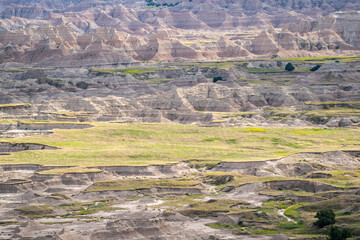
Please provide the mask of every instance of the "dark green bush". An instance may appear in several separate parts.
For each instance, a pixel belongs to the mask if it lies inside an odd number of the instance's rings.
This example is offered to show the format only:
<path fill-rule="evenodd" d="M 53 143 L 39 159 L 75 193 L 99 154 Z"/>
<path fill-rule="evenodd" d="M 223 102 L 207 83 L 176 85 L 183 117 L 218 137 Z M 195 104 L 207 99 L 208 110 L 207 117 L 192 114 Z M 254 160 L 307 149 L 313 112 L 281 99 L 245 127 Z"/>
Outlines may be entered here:
<path fill-rule="evenodd" d="M 288 71 L 294 71 L 295 70 L 295 66 L 291 63 L 289 63 L 285 66 L 285 70 Z"/>
<path fill-rule="evenodd" d="M 328 240 L 345 240 L 350 237 L 352 236 L 352 234 L 350 230 L 346 228 L 343 229 L 336 226 L 331 226 L 330 230 L 328 236 L 329 234 Z"/>
<path fill-rule="evenodd" d="M 321 66 L 322 65 L 318 65 L 314 66 L 314 67 L 309 70 L 311 71 L 317 71 Z"/>
<path fill-rule="evenodd" d="M 213 78 L 213 82 L 216 83 L 218 81 L 225 81 L 227 80 L 222 77 L 222 76 L 218 76 Z"/>
<path fill-rule="evenodd" d="M 322 228 L 328 225 L 334 224 L 336 222 L 335 218 L 335 214 L 332 209 L 327 209 L 325 210 L 321 210 L 316 213 L 315 218 L 319 218 L 318 219 L 315 223 L 314 221 L 314 225 L 320 228 Z"/>

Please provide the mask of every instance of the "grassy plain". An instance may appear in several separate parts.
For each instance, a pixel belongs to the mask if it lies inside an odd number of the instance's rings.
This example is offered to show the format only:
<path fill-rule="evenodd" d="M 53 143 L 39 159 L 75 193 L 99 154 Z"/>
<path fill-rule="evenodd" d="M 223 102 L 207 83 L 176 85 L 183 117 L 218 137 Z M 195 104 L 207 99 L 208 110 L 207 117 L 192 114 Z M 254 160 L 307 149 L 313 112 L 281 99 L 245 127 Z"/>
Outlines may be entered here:
<path fill-rule="evenodd" d="M 87 129 L 54 130 L 54 134 L 43 136 L 34 136 L 15 139 L 0 139 L 0 141 L 6 142 L 10 141 L 16 143 L 22 142 L 27 143 L 38 143 L 62 148 L 59 150 L 26 151 L 13 153 L 9 155 L 0 156 L 0 164 L 15 164 L 28 163 L 59 166 L 77 166 L 82 167 L 112 165 L 142 165 L 171 163 L 188 160 L 215 161 L 248 161 L 272 159 L 298 152 L 318 152 L 336 150 L 357 150 L 360 145 L 360 131 L 352 129 L 288 128 L 209 128 L 190 125 L 170 124 L 130 124 L 108 123 L 92 123 L 95 127 Z"/>

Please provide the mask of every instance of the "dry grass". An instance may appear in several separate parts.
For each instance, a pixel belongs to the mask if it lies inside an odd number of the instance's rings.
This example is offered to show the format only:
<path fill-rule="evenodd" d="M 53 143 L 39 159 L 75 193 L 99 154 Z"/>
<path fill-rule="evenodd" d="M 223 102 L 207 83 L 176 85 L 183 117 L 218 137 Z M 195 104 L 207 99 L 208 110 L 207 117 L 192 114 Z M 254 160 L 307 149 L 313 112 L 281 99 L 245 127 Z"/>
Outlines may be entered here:
<path fill-rule="evenodd" d="M 92 173 L 101 172 L 101 170 L 100 169 L 92 168 L 73 167 L 72 167 L 70 168 L 58 168 L 44 171 L 40 172 L 39 173 L 39 174 L 48 175 L 62 175 L 68 173 Z"/>
<path fill-rule="evenodd" d="M 350 129 L 287 128 L 240 128 L 236 127 L 228 128 L 205 128 L 191 125 L 169 124 L 129 124 L 107 123 L 91 123 L 96 126 L 88 129 L 64 130 L 54 130 L 54 134 L 46 136 L 33 136 L 9 140 L 13 142 L 36 143 L 49 145 L 62 148 L 58 150 L 26 151 L 0 157 L 0 164 L 13 164 L 28 163 L 59 166 L 78 166 L 82 167 L 112 165 L 144 165 L 173 163 L 188 160 L 225 161 L 245 161 L 264 160 L 282 157 L 296 152 L 317 152 L 339 150 L 355 150 L 359 148 L 360 135 L 358 130 Z M 10 139 L 0 139 L 5 142 Z"/>

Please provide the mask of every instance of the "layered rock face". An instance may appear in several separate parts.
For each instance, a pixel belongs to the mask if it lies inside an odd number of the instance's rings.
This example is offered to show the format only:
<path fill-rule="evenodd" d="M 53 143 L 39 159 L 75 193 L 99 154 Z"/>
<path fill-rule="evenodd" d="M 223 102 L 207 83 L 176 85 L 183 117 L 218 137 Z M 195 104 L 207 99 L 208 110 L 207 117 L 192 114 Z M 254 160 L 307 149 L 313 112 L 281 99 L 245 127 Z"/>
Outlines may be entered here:
<path fill-rule="evenodd" d="M 58 66 L 80 66 L 128 63 L 136 61 L 181 60 L 195 60 L 266 56 L 277 55 L 285 57 L 302 56 L 352 54 L 360 48 L 359 37 L 359 12 L 337 12 L 317 20 L 313 18 L 315 12 L 325 14 L 340 10 L 359 9 L 359 4 L 355 1 L 339 1 L 335 4 L 331 1 L 307 1 L 303 0 L 283 1 L 234 1 L 230 3 L 218 1 L 184 1 L 177 4 L 164 1 L 155 1 L 160 7 L 146 8 L 146 1 L 99 2 L 75 1 L 35 1 L 29 2 L 10 0 L 0 6 L 0 45 L 0 64 L 11 62 L 32 65 L 36 64 Z M 275 30 L 272 26 L 285 28 Z M 263 29 L 260 33 L 254 30 Z"/>
<path fill-rule="evenodd" d="M 31 65 L 35 63 L 51 66 L 81 66 L 128 63 L 136 61 L 194 59 L 200 60 L 209 59 L 266 56 L 278 55 L 283 57 L 350 54 L 357 53 L 360 47 L 358 25 L 360 17 L 360 12 L 350 12 L 346 13 L 337 13 L 313 22 L 302 22 L 298 25 L 294 24 L 288 24 L 282 30 L 278 31 L 271 27 L 261 32 L 253 39 L 244 41 L 222 37 L 215 42 L 200 41 L 189 46 L 183 40 L 174 38 L 168 30 L 160 30 L 146 37 L 129 33 L 110 27 L 98 28 L 92 32 L 82 33 L 73 29 L 69 25 L 61 24 L 56 26 L 44 25 L 37 27 L 32 26 L 24 29 L 10 30 L 4 29 L 0 30 L 0 63 L 15 62 Z"/>
<path fill-rule="evenodd" d="M 227 70 L 207 67 L 174 66 L 173 63 L 159 67 L 136 67 L 119 69 L 111 74 L 111 70 L 76 68 L 33 69 L 11 72 L 1 72 L 0 81 L 0 118 L 27 119 L 69 121 L 168 122 L 207 125 L 220 120 L 226 125 L 240 126 L 265 125 L 277 126 L 283 124 L 284 115 L 280 115 L 279 121 L 274 121 L 277 115 L 271 108 L 286 109 L 287 120 L 286 125 L 295 126 L 311 126 L 317 124 L 333 127 L 342 126 L 351 126 L 360 122 L 355 111 L 353 116 L 351 112 L 330 117 L 313 117 L 300 112 L 322 109 L 322 105 L 309 105 L 308 102 L 355 102 L 360 101 L 359 71 L 352 64 L 336 63 L 326 63 L 316 72 L 289 73 L 285 72 L 262 74 L 250 73 L 246 70 L 261 67 L 281 70 L 284 61 L 250 61 L 246 66 L 234 66 Z M 239 114 L 240 119 L 222 118 L 215 114 L 221 112 Z M 291 82 L 286 84 L 271 82 L 271 79 L 291 78 Z M 264 85 L 250 85 L 240 80 L 264 82 Z M 12 126 L 4 126 L 2 130 L 12 130 Z M 212 81 L 217 77 L 221 77 L 224 81 Z M 133 71 L 131 75 L 120 71 Z M 307 68 L 315 66 L 308 63 Z M 341 107 L 341 103 L 336 104 Z"/>
<path fill-rule="evenodd" d="M 293 32 L 297 32 L 301 34 L 306 34 L 309 32 L 320 32 L 320 36 L 322 37 L 325 42 L 334 41 L 332 42 L 337 42 L 341 45 L 345 43 L 340 43 L 339 40 L 342 39 L 348 46 L 341 46 L 344 48 L 348 47 L 349 48 L 354 47 L 359 49 L 360 43 L 360 31 L 358 25 L 360 21 L 360 17 L 359 12 L 354 11 L 352 12 L 337 12 L 329 15 L 329 16 L 322 18 L 315 22 L 310 22 L 306 21 L 302 22 L 298 25 L 293 23 L 286 26 L 285 28 Z"/>

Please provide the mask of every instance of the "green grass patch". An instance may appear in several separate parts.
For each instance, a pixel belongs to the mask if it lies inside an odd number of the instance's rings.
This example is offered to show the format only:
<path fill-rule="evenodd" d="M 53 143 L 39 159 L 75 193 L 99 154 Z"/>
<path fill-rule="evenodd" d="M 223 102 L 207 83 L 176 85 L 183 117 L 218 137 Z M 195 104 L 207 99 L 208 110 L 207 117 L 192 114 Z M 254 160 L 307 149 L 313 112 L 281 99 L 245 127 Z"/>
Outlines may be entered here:
<path fill-rule="evenodd" d="M 272 86 L 270 85 L 275 85 L 275 83 L 274 82 L 269 80 L 270 79 L 252 79 L 241 77 L 236 81 L 239 83 L 246 83 L 250 85 L 267 85 Z"/>
<path fill-rule="evenodd" d="M 272 235 L 279 234 L 280 232 L 279 230 L 273 229 L 254 229 L 250 231 L 252 233 L 258 235 Z"/>
<path fill-rule="evenodd" d="M 228 118 L 246 117 L 250 117 L 254 115 L 259 115 L 259 113 L 255 112 L 210 112 L 198 111 L 196 112 L 207 114 L 205 113 L 210 113 L 214 115 L 215 117 Z"/>
<path fill-rule="evenodd" d="M 292 148 L 301 148 L 301 146 L 294 143 L 289 142 L 285 141 L 282 140 L 284 139 L 273 137 L 275 138 L 271 138 L 272 143 L 277 146 L 284 146 Z"/>
<path fill-rule="evenodd" d="M 357 150 L 360 142 L 360 135 L 358 130 L 352 129 L 333 128 L 329 129 L 303 128 L 244 128 L 238 127 L 224 128 L 218 127 L 206 128 L 192 125 L 170 124 L 133 124 L 103 123 L 93 122 L 94 127 L 85 129 L 55 129 L 53 135 L 38 135 L 27 137 L 11 139 L 0 139 L 2 141 L 17 143 L 35 143 L 48 145 L 61 148 L 57 150 L 23 151 L 0 156 L 0 164 L 37 164 L 55 166 L 75 166 L 81 168 L 56 170 L 59 174 L 63 172 L 90 171 L 85 167 L 116 165 L 142 165 L 176 163 L 182 161 L 191 161 L 195 164 L 215 164 L 221 161 L 250 161 L 274 159 L 298 152 L 319 152 L 339 150 Z"/>
<path fill-rule="evenodd" d="M 203 63 L 198 66 L 201 68 L 206 68 L 219 69 L 223 69 L 228 70 L 232 67 L 234 67 L 240 65 L 232 62 L 209 62 L 207 63 Z"/>
<path fill-rule="evenodd" d="M 333 101 L 330 101 L 326 102 L 305 102 L 305 104 L 311 105 L 322 106 L 326 108 L 329 108 L 337 106 L 340 107 L 345 107 L 349 108 L 360 109 L 360 101 L 350 102 L 345 102 Z"/>
<path fill-rule="evenodd" d="M 345 107 L 336 107 L 327 109 L 313 110 L 304 112 L 304 116 L 305 115 L 312 117 L 319 117 L 323 116 L 327 117 L 340 116 L 360 116 L 360 109 L 356 109 Z"/>
<path fill-rule="evenodd" d="M 330 176 L 332 177 L 318 179 L 317 181 L 320 182 L 327 184 L 333 185 L 333 186 L 346 189 L 351 188 L 355 188 L 360 187 L 360 171 L 358 170 L 354 170 L 352 171 L 330 171 L 332 172 L 326 171 L 321 172 L 324 173 L 332 175 Z"/>
<path fill-rule="evenodd" d="M 14 209 L 17 210 L 20 214 L 20 215 L 28 217 L 32 219 L 42 218 L 51 217 L 55 217 L 54 212 L 50 205 L 30 205 L 28 206 L 21 207 Z"/>
<path fill-rule="evenodd" d="M 28 108 L 32 105 L 29 104 L 19 103 L 14 103 L 10 104 L 0 104 L 0 109 L 15 108 Z"/>
<path fill-rule="evenodd" d="M 127 67 L 129 68 L 120 69 L 116 69 L 115 72 L 120 72 L 126 74 L 128 74 L 136 76 L 144 74 L 155 73 L 153 72 L 164 70 L 174 70 L 173 68 L 157 67 Z"/>
<path fill-rule="evenodd" d="M 223 140 L 219 137 L 214 137 L 210 138 L 206 138 L 201 141 L 208 142 L 221 141 Z"/>
<path fill-rule="evenodd" d="M 313 57 L 306 57 L 288 58 L 278 58 L 278 60 L 285 61 L 304 62 L 318 63 L 322 63 L 331 62 L 337 61 L 346 63 L 347 62 L 359 61 L 360 60 L 360 56 L 317 56 Z"/>
<path fill-rule="evenodd" d="M 324 209 L 331 209 L 335 211 L 344 209 L 345 208 L 353 204 L 358 204 L 360 201 L 360 196 L 354 195 L 344 195 L 340 196 L 325 200 L 312 203 L 305 205 L 307 206 L 302 206 L 303 209 L 307 211 L 314 212 Z"/>
<path fill-rule="evenodd" d="M 283 229 L 290 230 L 301 228 L 305 226 L 305 223 L 300 223 L 288 222 L 284 222 L 278 225 L 279 227 L 279 228 Z"/>
<path fill-rule="evenodd" d="M 115 69 L 105 69 L 95 68 L 91 68 L 90 71 L 92 72 L 104 74 L 113 74 L 115 71 Z"/>
<path fill-rule="evenodd" d="M 217 211 L 222 212 L 220 211 L 229 212 L 236 211 L 236 207 L 249 205 L 250 204 L 245 201 L 229 199 L 213 199 L 205 202 L 203 201 L 199 201 L 196 203 L 191 204 L 191 208 L 193 209 L 200 210 L 209 210 L 217 212 Z"/>
<path fill-rule="evenodd" d="M 153 73 L 157 71 L 164 70 L 174 70 L 174 68 L 158 67 L 126 67 L 128 68 L 124 68 L 106 69 L 92 68 L 91 71 L 97 73 L 108 74 L 112 74 L 116 72 L 133 75 L 133 76 L 137 76 L 145 74 Z"/>
<path fill-rule="evenodd" d="M 64 209 L 69 212 L 61 217 L 71 217 L 85 215 L 92 214 L 103 211 L 104 212 L 108 212 L 116 210 L 122 210 L 122 208 L 113 207 L 111 206 L 113 203 L 113 199 L 99 199 L 101 200 L 96 200 L 92 202 L 78 202 L 61 205 L 57 208 Z"/>
<path fill-rule="evenodd" d="M 245 229 L 242 227 L 238 225 L 234 224 L 227 224 L 215 223 L 213 224 L 206 224 L 206 226 L 216 229 L 228 230 L 232 231 L 236 231 L 245 232 Z"/>
<path fill-rule="evenodd" d="M 283 197 L 279 197 L 279 198 L 272 199 L 266 200 L 268 201 L 263 202 L 262 207 L 265 208 L 283 209 L 285 209 L 293 205 L 294 204 L 294 200 L 292 199 L 287 199 Z"/>
<path fill-rule="evenodd" d="M 360 116 L 360 110 L 358 103 L 359 102 L 333 104 L 329 104 L 325 103 L 315 103 L 315 105 L 322 105 L 325 107 L 322 109 L 313 110 L 305 111 L 301 111 L 291 110 L 284 108 L 266 108 L 265 110 L 268 114 L 267 118 L 277 118 L 275 119 L 284 118 L 297 118 L 303 116 L 308 116 L 308 120 L 313 122 L 317 122 L 322 121 L 324 117 L 329 119 L 335 116 Z M 308 104 L 312 104 L 310 101 Z"/>
<path fill-rule="evenodd" d="M 23 224 L 21 222 L 15 221 L 0 221 L 0 226 L 16 225 L 18 225 Z"/>
<path fill-rule="evenodd" d="M 58 193 L 54 193 L 49 196 L 47 197 L 50 198 L 51 198 L 59 200 L 70 200 L 72 199 L 64 194 Z"/>
<path fill-rule="evenodd" d="M 286 216 L 298 222 L 300 222 L 301 218 L 301 214 L 297 209 L 305 206 L 310 203 L 306 202 L 302 202 L 294 205 L 286 209 L 284 213 L 285 215 Z"/>
<path fill-rule="evenodd" d="M 179 211 L 182 215 L 193 217 L 214 217 L 224 213 L 232 213 L 243 212 L 243 207 L 248 205 L 249 203 L 240 200 L 226 199 L 213 199 L 206 201 L 190 199 L 186 208 Z M 175 206 L 178 204 L 178 201 L 174 199 L 167 199 L 165 204 Z"/>

